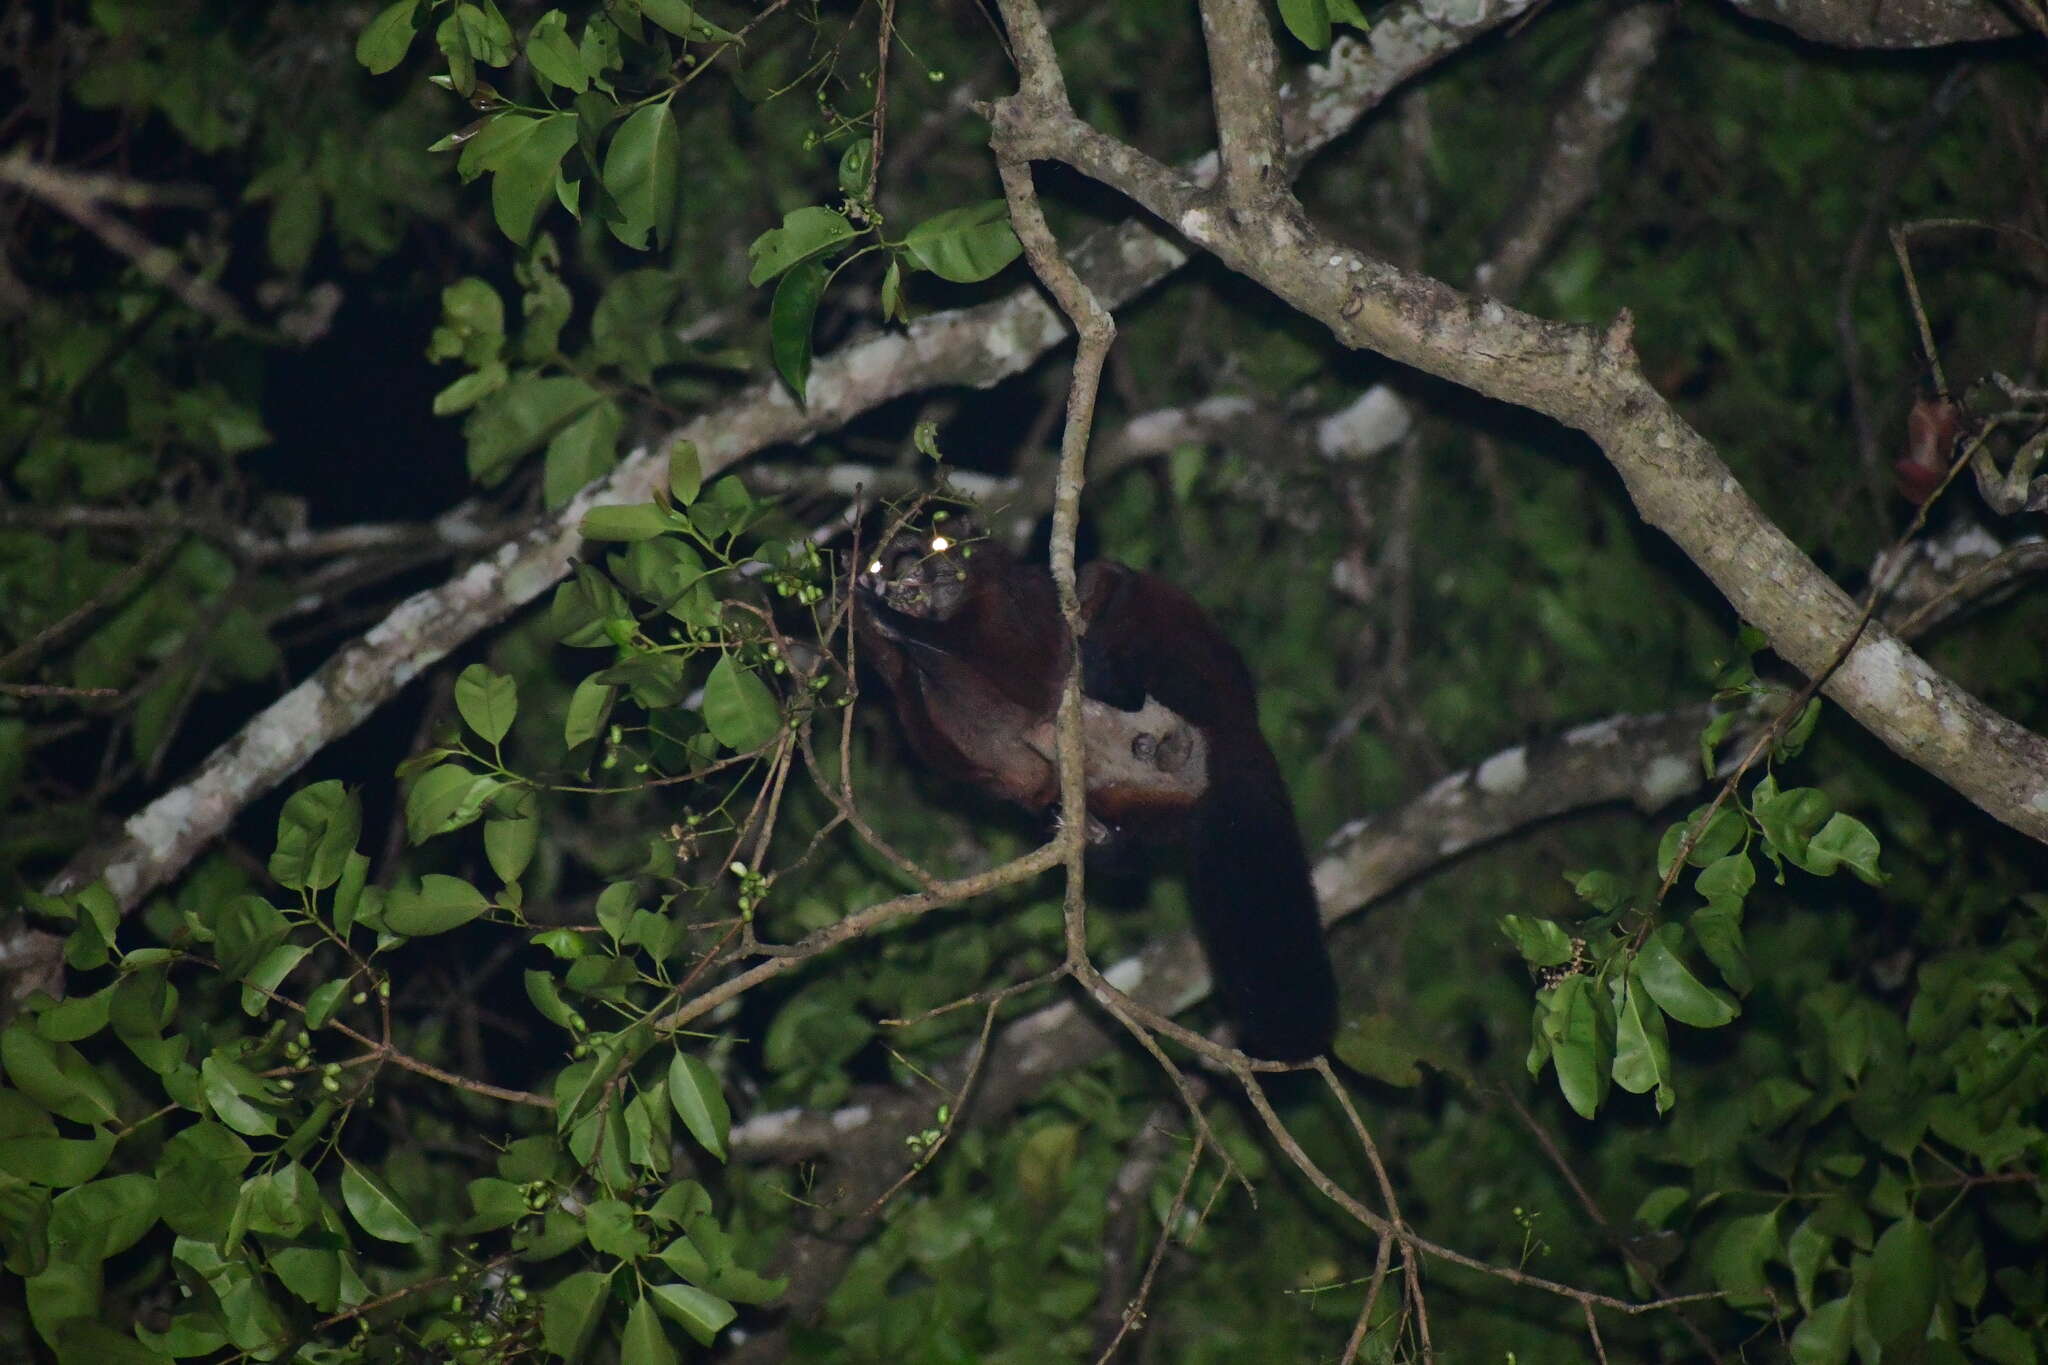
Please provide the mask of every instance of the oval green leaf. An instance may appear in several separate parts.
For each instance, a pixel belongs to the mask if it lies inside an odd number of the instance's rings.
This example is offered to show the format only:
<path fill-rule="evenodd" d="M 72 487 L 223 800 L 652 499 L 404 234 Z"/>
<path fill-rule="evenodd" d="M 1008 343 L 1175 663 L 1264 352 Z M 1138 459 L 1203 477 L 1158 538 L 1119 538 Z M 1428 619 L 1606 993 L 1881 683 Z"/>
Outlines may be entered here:
<path fill-rule="evenodd" d="M 649 1286 L 649 1295 L 663 1314 L 684 1327 L 699 1344 L 709 1346 L 717 1333 L 736 1319 L 736 1310 L 725 1300 L 686 1283 Z"/>
<path fill-rule="evenodd" d="M 462 717 L 479 736 L 494 746 L 502 742 L 516 716 L 518 704 L 516 684 L 512 678 L 499 674 L 480 663 L 467 666 L 458 678 L 454 690 L 456 706 Z"/>
<path fill-rule="evenodd" d="M 645 249 L 651 231 L 656 244 L 666 244 L 670 238 L 677 211 L 680 170 L 680 141 L 668 98 L 636 110 L 619 129 L 607 152 L 602 173 L 603 186 L 617 206 L 619 216 L 608 223 L 615 237 L 633 249 Z"/>
<path fill-rule="evenodd" d="M 381 75 L 394 68 L 403 60 L 416 34 L 415 23 L 418 0 L 398 0 L 374 16 L 358 37 L 355 49 L 355 59 L 372 74 Z"/>
<path fill-rule="evenodd" d="M 1918 1338 L 1925 1332 L 1935 1305 L 1937 1282 L 1934 1236 L 1929 1225 L 1909 1216 L 1892 1224 L 1878 1239 L 1872 1251 L 1866 1278 L 1858 1288 L 1866 1319 L 1879 1343 L 1889 1343 L 1902 1338 Z"/>
<path fill-rule="evenodd" d="M 824 261 L 812 260 L 800 264 L 782 276 L 771 305 L 770 321 L 771 353 L 777 370 L 801 403 L 806 402 L 808 374 L 813 360 L 812 333 L 815 315 L 829 275 Z"/>
<path fill-rule="evenodd" d="M 907 234 L 904 245 L 918 264 L 953 283 L 972 283 L 989 278 L 1011 263 L 1023 250 L 1008 220 L 1006 201 L 993 199 L 945 212 L 918 224 Z"/>
<path fill-rule="evenodd" d="M 1635 973 L 1658 1006 L 1673 1018 L 1694 1027 L 1707 1028 L 1722 1026 L 1737 1016 L 1740 1008 L 1725 996 L 1706 987 L 1685 965 L 1678 954 L 1683 945 L 1683 929 L 1674 924 L 1661 925 L 1643 944 L 1635 959 Z"/>
<path fill-rule="evenodd" d="M 566 31 L 566 17 L 560 9 L 550 9 L 531 26 L 526 46 L 526 55 L 535 72 L 553 83 L 580 95 L 588 89 L 589 78 L 578 45 L 569 38 Z"/>
<path fill-rule="evenodd" d="M 340 1182 L 344 1203 L 355 1220 L 367 1233 L 381 1240 L 397 1243 L 421 1242 L 425 1234 L 403 1210 L 391 1193 L 344 1156 L 344 1169 Z"/>
<path fill-rule="evenodd" d="M 296 890 L 322 890 L 339 882 L 361 831 L 360 801 L 337 780 L 314 783 L 289 797 L 280 815 L 276 846 L 269 864 L 270 875 L 283 886 Z"/>
<path fill-rule="evenodd" d="M 786 214 L 782 226 L 763 233 L 749 246 L 750 267 L 749 284 L 756 286 L 811 258 L 831 250 L 857 235 L 850 221 L 834 210 L 811 205 Z"/>
<path fill-rule="evenodd" d="M 1283 22 L 1290 33 L 1305 46 L 1315 51 L 1321 51 L 1328 47 L 1331 40 L 1331 23 L 1327 0 L 1279 0 L 1279 8 Z"/>
<path fill-rule="evenodd" d="M 668 1075 L 668 1090 L 670 1101 L 692 1136 L 721 1162 L 727 1160 L 727 1143 L 730 1126 L 730 1110 L 717 1077 L 704 1062 L 695 1056 L 679 1052 L 672 1059 Z"/>
<path fill-rule="evenodd" d="M 749 668 L 736 664 L 730 654 L 722 656 L 713 668 L 704 689 L 703 712 L 706 725 L 718 741 L 738 753 L 763 747 L 780 729 L 781 717 L 774 694 Z"/>

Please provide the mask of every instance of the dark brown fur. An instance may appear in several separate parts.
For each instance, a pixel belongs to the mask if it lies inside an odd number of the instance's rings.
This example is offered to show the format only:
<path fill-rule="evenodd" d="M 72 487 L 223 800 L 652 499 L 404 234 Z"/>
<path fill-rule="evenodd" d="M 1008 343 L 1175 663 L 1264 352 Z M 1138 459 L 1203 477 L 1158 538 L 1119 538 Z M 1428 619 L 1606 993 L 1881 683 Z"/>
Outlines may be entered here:
<path fill-rule="evenodd" d="M 1245 662 L 1194 600 L 1162 578 L 1100 560 L 1081 575 L 1084 727 L 1088 751 L 1088 816 L 1095 836 L 1186 843 L 1197 924 L 1247 1051 L 1288 1060 L 1325 1050 L 1336 1025 L 1336 991 L 1305 858 L 1284 779 L 1258 727 L 1255 688 Z M 990 543 L 932 549 L 927 537 L 900 536 L 857 575 L 857 623 L 863 655 L 886 681 L 907 741 L 932 769 L 1040 812 L 1058 799 L 1051 733 L 1060 689 L 1073 657 L 1049 574 Z"/>

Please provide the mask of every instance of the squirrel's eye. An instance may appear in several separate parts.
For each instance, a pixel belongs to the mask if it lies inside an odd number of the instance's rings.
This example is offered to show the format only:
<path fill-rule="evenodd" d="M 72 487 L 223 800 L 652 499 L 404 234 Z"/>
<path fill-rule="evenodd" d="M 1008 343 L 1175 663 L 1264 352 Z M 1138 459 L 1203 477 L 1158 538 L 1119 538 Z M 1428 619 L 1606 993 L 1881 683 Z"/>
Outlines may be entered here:
<path fill-rule="evenodd" d="M 868 566 L 868 574 L 878 576 L 883 572 L 884 566 L 880 559 L 875 559 L 870 562 Z"/>
<path fill-rule="evenodd" d="M 952 543 L 946 536 L 938 535 L 933 537 L 930 543 L 930 550 L 934 553 L 942 553 L 951 548 Z"/>

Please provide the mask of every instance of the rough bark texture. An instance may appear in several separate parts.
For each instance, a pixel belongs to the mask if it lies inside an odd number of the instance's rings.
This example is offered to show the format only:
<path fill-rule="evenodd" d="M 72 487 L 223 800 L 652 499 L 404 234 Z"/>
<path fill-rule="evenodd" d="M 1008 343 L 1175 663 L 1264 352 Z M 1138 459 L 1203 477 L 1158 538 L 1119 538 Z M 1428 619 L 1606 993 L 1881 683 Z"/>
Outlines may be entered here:
<path fill-rule="evenodd" d="M 2024 31 L 2016 15 L 2017 5 L 2007 5 L 1998 0 L 1727 0 L 1733 8 L 1745 15 L 1790 29 L 1801 36 L 1820 43 L 1853 48 L 1920 48 L 2011 37 Z"/>

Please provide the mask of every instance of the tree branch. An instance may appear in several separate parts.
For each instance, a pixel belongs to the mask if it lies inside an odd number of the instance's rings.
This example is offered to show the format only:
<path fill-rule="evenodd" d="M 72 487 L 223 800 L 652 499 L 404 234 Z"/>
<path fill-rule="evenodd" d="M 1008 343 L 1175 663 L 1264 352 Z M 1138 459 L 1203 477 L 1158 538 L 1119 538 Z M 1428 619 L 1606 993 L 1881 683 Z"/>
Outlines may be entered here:
<path fill-rule="evenodd" d="M 1858 607 L 1748 498 L 1713 448 L 1646 380 L 1634 355 L 1626 313 L 1607 332 L 1545 320 L 1376 259 L 1319 232 L 1295 214 L 1273 214 L 1242 222 L 1208 209 L 1189 180 L 1068 116 L 1048 116 L 1014 134 L 1038 156 L 1056 158 L 1132 197 L 1237 272 L 1267 287 L 1287 304 L 1329 326 L 1338 340 L 1467 386 L 1480 394 L 1539 412 L 1591 436 L 1621 476 L 1644 521 L 1671 536 L 1743 617 L 1765 631 L 1778 654 L 1810 676 L 1821 674 L 1856 626 Z M 1897 754 L 1939 778 L 1993 817 L 2038 840 L 2048 841 L 2048 742 L 1987 706 L 1917 656 L 1886 630 L 1868 630 L 1826 682 L 1824 691 Z"/>

